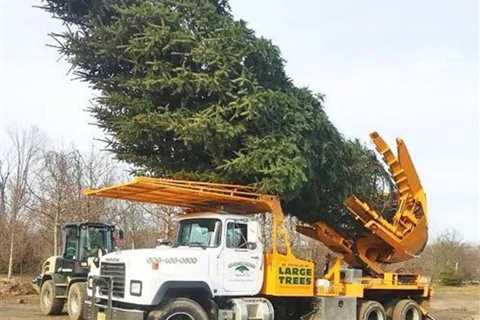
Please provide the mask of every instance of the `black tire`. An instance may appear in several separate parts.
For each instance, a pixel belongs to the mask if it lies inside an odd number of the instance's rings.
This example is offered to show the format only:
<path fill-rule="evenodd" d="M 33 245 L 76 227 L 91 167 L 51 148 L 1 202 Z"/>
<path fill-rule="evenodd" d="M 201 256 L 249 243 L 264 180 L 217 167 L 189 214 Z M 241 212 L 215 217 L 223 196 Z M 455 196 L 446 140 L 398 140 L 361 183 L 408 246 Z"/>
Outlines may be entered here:
<path fill-rule="evenodd" d="M 61 313 L 63 309 L 64 303 L 64 299 L 55 298 L 55 285 L 53 280 L 46 280 L 42 285 L 40 291 L 40 306 L 41 312 L 45 315 L 57 315 Z"/>
<path fill-rule="evenodd" d="M 399 301 L 394 307 L 392 316 L 392 320 L 422 320 L 423 316 L 422 312 L 418 304 L 413 300 L 409 299 L 405 299 Z"/>
<path fill-rule="evenodd" d="M 158 310 L 154 310 L 149 313 L 147 319 L 150 320 L 209 320 L 208 316 L 206 312 L 201 305 L 194 301 L 190 299 L 186 298 L 177 298 L 167 302 L 161 306 Z"/>
<path fill-rule="evenodd" d="M 360 306 L 358 314 L 358 320 L 385 320 L 387 319 L 384 307 L 378 302 L 376 301 L 364 301 Z"/>
<path fill-rule="evenodd" d="M 400 300 L 401 299 L 392 299 L 385 303 L 384 304 L 384 308 L 386 312 L 387 318 L 387 319 L 391 320 L 393 315 L 393 311 L 395 307 Z"/>
<path fill-rule="evenodd" d="M 273 305 L 274 311 L 274 316 L 275 320 L 283 320 L 300 319 L 299 310 L 301 306 L 300 302 L 292 298 L 290 299 L 283 299 L 272 299 L 271 301 Z"/>
<path fill-rule="evenodd" d="M 67 310 L 70 320 L 83 320 L 83 306 L 86 296 L 86 284 L 81 282 L 77 282 L 72 284 L 69 289 L 68 293 L 67 306 Z"/>

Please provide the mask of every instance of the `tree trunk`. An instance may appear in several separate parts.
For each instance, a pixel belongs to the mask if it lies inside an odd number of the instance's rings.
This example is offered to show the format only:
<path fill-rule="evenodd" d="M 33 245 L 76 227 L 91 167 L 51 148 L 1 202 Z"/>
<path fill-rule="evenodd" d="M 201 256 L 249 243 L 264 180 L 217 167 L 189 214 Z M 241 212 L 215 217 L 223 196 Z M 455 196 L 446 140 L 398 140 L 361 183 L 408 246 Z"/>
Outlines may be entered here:
<path fill-rule="evenodd" d="M 55 214 L 53 231 L 54 241 L 54 250 L 53 254 L 55 257 L 58 253 L 58 217 L 58 212 Z"/>
<path fill-rule="evenodd" d="M 14 239 L 15 233 L 15 228 L 12 228 L 10 240 L 10 253 L 9 258 L 8 273 L 7 278 L 11 280 L 13 268 L 13 257 L 14 243 L 15 237 Z"/>
<path fill-rule="evenodd" d="M 131 230 L 131 242 L 132 240 L 131 244 L 131 248 L 132 250 L 135 249 L 135 238 L 133 230 Z"/>
<path fill-rule="evenodd" d="M 6 214 L 5 196 L 5 191 L 3 185 L 0 185 L 0 217 L 4 217 Z"/>

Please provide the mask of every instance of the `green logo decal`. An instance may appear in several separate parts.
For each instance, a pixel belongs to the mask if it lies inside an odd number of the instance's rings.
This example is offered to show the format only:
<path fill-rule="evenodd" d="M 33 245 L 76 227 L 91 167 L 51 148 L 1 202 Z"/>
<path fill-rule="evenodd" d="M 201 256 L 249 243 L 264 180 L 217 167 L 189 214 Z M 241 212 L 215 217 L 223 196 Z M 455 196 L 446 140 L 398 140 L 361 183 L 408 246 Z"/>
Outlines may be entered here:
<path fill-rule="evenodd" d="M 229 263 L 228 268 L 236 273 L 236 275 L 241 277 L 250 275 L 251 271 L 256 269 L 254 268 L 256 268 L 255 264 L 245 261 L 236 261 L 238 262 Z"/>
<path fill-rule="evenodd" d="M 238 272 L 244 273 L 249 271 L 249 268 L 247 266 L 243 265 L 240 265 L 236 267 L 235 270 L 236 271 L 240 271 Z"/>

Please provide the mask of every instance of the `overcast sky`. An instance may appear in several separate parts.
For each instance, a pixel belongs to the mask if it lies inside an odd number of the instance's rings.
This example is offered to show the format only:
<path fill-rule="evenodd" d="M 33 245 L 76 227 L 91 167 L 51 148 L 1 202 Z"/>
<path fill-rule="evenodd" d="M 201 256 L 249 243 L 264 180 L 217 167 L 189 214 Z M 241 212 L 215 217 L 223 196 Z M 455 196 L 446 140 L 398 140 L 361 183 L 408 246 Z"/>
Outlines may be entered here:
<path fill-rule="evenodd" d="M 260 35 L 273 40 L 281 49 L 287 64 L 287 71 L 295 83 L 326 95 L 326 109 L 331 119 L 347 137 L 358 137 L 367 143 L 369 131 L 378 130 L 393 146 L 395 137 L 400 136 L 406 141 L 428 195 L 431 233 L 434 237 L 445 228 L 455 228 L 461 232 L 466 240 L 480 241 L 479 191 L 478 36 L 478 15 L 477 0 L 342 1 L 232 0 L 231 5 L 235 16 L 243 19 Z M 8 128 L 24 128 L 35 125 L 45 132 L 54 143 L 74 144 L 83 149 L 89 148 L 95 138 L 101 138 L 102 134 L 96 127 L 89 124 L 93 121 L 85 110 L 94 93 L 83 83 L 73 80 L 67 73 L 69 66 L 61 60 L 54 49 L 46 47 L 49 32 L 61 30 L 59 24 L 42 11 L 31 7 L 40 2 L 31 0 L 0 0 L 0 148 L 6 144 L 6 132 Z"/>

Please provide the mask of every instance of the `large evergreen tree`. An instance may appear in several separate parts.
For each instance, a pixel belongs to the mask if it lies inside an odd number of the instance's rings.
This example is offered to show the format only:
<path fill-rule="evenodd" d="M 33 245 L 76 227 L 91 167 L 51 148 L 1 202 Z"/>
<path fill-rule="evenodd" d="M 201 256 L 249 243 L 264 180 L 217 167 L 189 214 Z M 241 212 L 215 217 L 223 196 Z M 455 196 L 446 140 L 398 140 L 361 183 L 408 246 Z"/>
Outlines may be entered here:
<path fill-rule="evenodd" d="M 135 165 L 137 172 L 152 175 L 258 185 L 261 191 L 280 195 L 288 212 L 308 221 L 321 219 L 350 226 L 341 203 L 352 193 L 376 203 L 383 198 L 378 182 L 387 175 L 373 154 L 357 141 L 346 140 L 329 120 L 323 109 L 323 97 L 305 88 L 296 87 L 285 73 L 280 50 L 268 40 L 258 36 L 241 21 L 233 19 L 226 0 L 44 0 L 45 9 L 65 23 L 65 33 L 54 35 L 61 52 L 72 65 L 76 76 L 92 85 L 100 95 L 91 111 L 104 131 L 108 146 L 118 158 Z"/>

